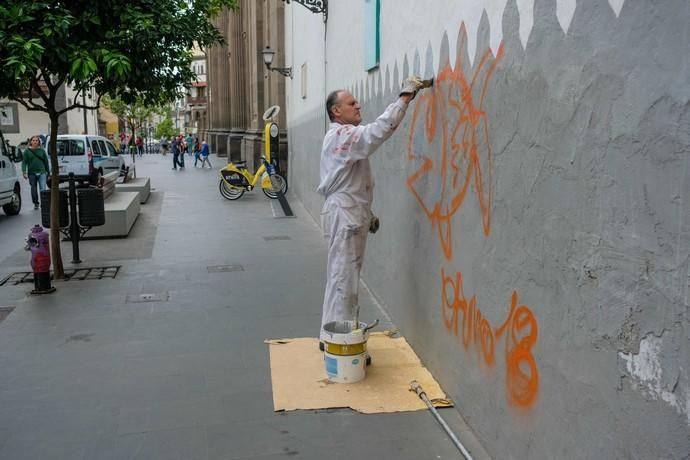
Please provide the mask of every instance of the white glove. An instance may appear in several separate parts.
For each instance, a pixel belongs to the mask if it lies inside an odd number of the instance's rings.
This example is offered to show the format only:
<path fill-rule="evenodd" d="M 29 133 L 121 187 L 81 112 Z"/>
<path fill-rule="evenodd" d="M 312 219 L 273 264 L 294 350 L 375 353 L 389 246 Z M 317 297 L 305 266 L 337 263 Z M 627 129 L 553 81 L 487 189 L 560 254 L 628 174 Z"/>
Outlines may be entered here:
<path fill-rule="evenodd" d="M 431 87 L 433 84 L 433 78 L 428 80 L 423 80 L 417 76 L 410 76 L 402 82 L 402 87 L 399 95 L 410 94 L 415 95 L 421 89 Z"/>

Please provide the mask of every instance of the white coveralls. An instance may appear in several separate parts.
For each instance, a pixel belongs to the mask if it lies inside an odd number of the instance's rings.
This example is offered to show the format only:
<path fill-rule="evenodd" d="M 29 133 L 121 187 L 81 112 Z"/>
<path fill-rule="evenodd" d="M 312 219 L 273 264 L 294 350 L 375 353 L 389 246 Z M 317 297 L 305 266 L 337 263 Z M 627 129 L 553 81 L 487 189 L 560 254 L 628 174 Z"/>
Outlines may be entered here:
<path fill-rule="evenodd" d="M 371 207 L 374 183 L 368 158 L 383 142 L 391 136 L 405 115 L 407 104 L 400 99 L 391 105 L 372 123 L 358 126 L 331 123 L 324 139 L 320 164 L 320 184 L 317 190 L 326 197 L 321 214 L 321 224 L 324 237 L 328 242 L 327 277 L 323 305 L 321 339 L 323 340 L 323 325 L 332 321 L 353 320 L 358 307 L 358 290 L 360 274 L 371 217 Z"/>

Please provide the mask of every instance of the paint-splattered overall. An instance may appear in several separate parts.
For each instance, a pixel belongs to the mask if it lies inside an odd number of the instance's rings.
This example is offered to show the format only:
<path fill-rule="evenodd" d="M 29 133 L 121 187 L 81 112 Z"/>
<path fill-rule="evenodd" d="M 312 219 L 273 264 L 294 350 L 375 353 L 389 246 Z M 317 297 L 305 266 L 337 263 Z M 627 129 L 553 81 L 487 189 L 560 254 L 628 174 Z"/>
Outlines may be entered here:
<path fill-rule="evenodd" d="M 407 106 L 401 99 L 389 106 L 373 123 L 357 126 L 331 123 L 324 140 L 321 156 L 320 171 L 321 182 L 317 190 L 326 197 L 321 216 L 321 223 L 324 236 L 328 242 L 327 278 L 323 304 L 322 325 L 330 321 L 354 319 L 358 303 L 358 286 L 371 216 L 374 183 L 368 158 L 395 130 L 404 116 Z"/>

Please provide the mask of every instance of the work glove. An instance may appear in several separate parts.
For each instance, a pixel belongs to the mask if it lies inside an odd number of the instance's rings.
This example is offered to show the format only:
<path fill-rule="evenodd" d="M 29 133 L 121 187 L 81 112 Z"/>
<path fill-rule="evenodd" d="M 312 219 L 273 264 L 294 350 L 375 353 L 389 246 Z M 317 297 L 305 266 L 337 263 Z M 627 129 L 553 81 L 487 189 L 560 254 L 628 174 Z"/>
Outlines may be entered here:
<path fill-rule="evenodd" d="M 402 82 L 402 86 L 399 95 L 410 94 L 414 97 L 419 90 L 425 88 L 431 87 L 433 84 L 433 78 L 427 80 L 423 80 L 417 76 L 410 76 Z"/>
<path fill-rule="evenodd" d="M 374 234 L 379 230 L 380 226 L 380 222 L 378 217 L 372 214 L 372 216 L 370 220 L 370 224 L 369 231 L 370 233 Z"/>

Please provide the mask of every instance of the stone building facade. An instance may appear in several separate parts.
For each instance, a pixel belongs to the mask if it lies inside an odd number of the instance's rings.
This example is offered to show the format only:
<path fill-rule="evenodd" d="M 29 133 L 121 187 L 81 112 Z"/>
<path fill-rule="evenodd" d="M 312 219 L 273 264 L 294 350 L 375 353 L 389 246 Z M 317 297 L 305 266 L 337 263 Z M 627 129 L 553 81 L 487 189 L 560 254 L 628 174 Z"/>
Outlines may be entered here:
<path fill-rule="evenodd" d="M 201 49 L 195 48 L 193 51 L 193 57 L 191 66 L 196 75 L 196 79 L 192 82 L 185 99 L 185 132 L 192 133 L 197 136 L 208 131 L 208 110 L 207 105 L 208 101 L 207 72 L 206 54 Z"/>
<path fill-rule="evenodd" d="M 211 149 L 220 156 L 227 156 L 229 160 L 246 160 L 250 167 L 257 163 L 263 148 L 262 136 L 264 123 L 262 117 L 265 110 L 274 105 L 285 106 L 285 77 L 265 68 L 261 52 L 267 45 L 277 52 L 274 66 L 283 66 L 284 52 L 284 2 L 262 0 L 254 2 L 243 2 L 237 11 L 221 13 L 214 22 L 225 38 L 225 45 L 208 49 L 208 80 L 209 96 L 208 101 L 209 125 L 207 135 Z M 276 120 L 281 128 L 280 167 L 286 169 L 287 143 L 285 113 L 283 109 Z"/>

